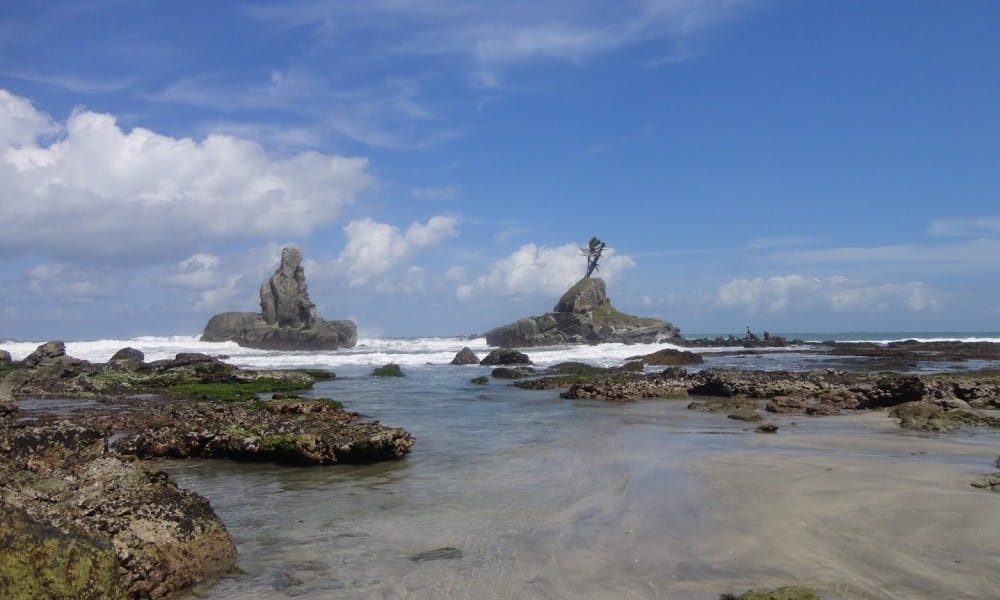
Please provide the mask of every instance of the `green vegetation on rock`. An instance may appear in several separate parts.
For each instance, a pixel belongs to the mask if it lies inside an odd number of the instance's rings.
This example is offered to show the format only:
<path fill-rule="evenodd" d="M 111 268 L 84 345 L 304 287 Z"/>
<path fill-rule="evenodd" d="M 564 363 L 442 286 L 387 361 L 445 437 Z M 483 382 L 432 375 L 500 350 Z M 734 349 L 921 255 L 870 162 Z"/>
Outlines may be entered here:
<path fill-rule="evenodd" d="M 720 595 L 720 600 L 820 600 L 820 596 L 814 591 L 807 588 L 795 586 L 788 586 L 770 590 L 759 591 L 751 590 L 738 595 L 729 593 Z"/>
<path fill-rule="evenodd" d="M 306 374 L 314 378 L 315 380 L 320 381 L 335 379 L 337 375 L 332 371 L 321 369 L 295 369 L 298 371 Z"/>
<path fill-rule="evenodd" d="M 620 312 L 612 305 L 610 301 L 605 301 L 593 310 L 591 313 L 593 321 L 598 327 L 636 327 L 661 325 L 664 323 L 656 319 L 640 317 Z"/>
<path fill-rule="evenodd" d="M 470 382 L 475 384 L 484 385 L 489 383 L 490 379 L 488 376 L 482 375 L 471 379 Z"/>
<path fill-rule="evenodd" d="M 671 366 L 695 364 L 702 364 L 704 361 L 701 355 L 688 351 L 683 351 L 670 348 L 666 348 L 650 354 L 645 355 L 640 358 L 644 363 L 654 365 Z"/>
<path fill-rule="evenodd" d="M 268 437 L 261 443 L 261 449 L 268 451 L 294 451 L 299 448 L 303 440 L 301 434 L 288 433 L 290 434 L 280 434 Z"/>
<path fill-rule="evenodd" d="M 6 598 L 107 599 L 125 598 L 125 594 L 118 582 L 119 576 L 117 556 L 111 542 L 88 534 L 67 532 L 33 519 L 22 511 L 6 507 L 0 515 L 0 542 L 4 550 L 0 553 L 0 586 Z"/>
<path fill-rule="evenodd" d="M 380 367 L 375 368 L 371 374 L 372 376 L 389 377 L 403 377 L 404 375 L 399 365 L 394 363 L 390 363 Z"/>
<path fill-rule="evenodd" d="M 257 399 L 258 394 L 265 393 L 308 389 L 312 385 L 286 380 L 263 377 L 247 382 L 213 383 L 185 383 L 168 386 L 164 390 L 167 394 L 176 398 L 198 400 L 212 400 L 228 402 L 245 402 Z"/>
<path fill-rule="evenodd" d="M 889 412 L 890 416 L 900 419 L 900 426 L 905 429 L 935 432 L 947 432 L 967 426 L 977 426 L 1000 427 L 1000 418 L 983 416 L 967 410 L 958 409 L 954 410 L 946 410 L 937 404 L 917 401 L 904 403 L 894 407 Z"/>

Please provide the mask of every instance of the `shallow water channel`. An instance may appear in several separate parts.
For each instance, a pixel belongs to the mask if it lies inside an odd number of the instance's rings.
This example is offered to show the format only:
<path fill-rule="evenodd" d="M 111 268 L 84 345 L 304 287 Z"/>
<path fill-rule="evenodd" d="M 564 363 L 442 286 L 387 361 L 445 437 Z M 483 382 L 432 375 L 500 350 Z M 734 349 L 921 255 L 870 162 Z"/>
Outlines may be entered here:
<path fill-rule="evenodd" d="M 239 571 L 193 590 L 192 598 L 685 598 L 715 600 L 721 591 L 741 591 L 762 572 L 760 557 L 720 563 L 718 548 L 705 545 L 705 535 L 714 535 L 707 510 L 723 485 L 706 486 L 705 475 L 691 465 L 746 453 L 789 453 L 789 447 L 761 439 L 778 437 L 751 433 L 753 425 L 686 409 L 689 400 L 654 400 L 625 404 L 559 399 L 556 391 L 523 391 L 495 381 L 483 387 L 468 382 L 480 369 L 436 365 L 407 368 L 405 379 L 367 377 L 368 369 L 338 369 L 339 379 L 319 384 L 313 394 L 341 399 L 346 408 L 410 430 L 418 442 L 404 460 L 373 465 L 300 468 L 264 464 L 201 460 L 158 463 L 181 484 L 208 497 L 237 542 Z M 874 460 L 938 460 L 972 472 L 996 446 L 996 438 L 976 439 L 969 452 L 903 452 L 906 442 L 890 420 L 784 419 L 775 421 L 803 441 L 826 434 L 856 434 L 890 441 L 881 448 L 841 447 L 835 451 Z M 831 451 L 805 442 L 793 450 L 799 455 Z"/>

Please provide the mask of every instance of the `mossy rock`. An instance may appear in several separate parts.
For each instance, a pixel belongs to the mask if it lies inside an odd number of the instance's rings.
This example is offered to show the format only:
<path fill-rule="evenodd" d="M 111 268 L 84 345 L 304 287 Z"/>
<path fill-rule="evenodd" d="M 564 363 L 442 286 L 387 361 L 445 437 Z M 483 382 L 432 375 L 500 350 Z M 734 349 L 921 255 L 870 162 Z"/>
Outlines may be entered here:
<path fill-rule="evenodd" d="M 900 419 L 900 426 L 905 429 L 933 432 L 946 432 L 969 426 L 977 426 L 1000 427 L 1000 418 L 982 416 L 967 410 L 946 410 L 939 405 L 927 402 L 918 401 L 901 404 L 892 408 L 889 413 L 890 416 Z"/>
<path fill-rule="evenodd" d="M 470 382 L 479 385 L 484 385 L 489 383 L 490 379 L 488 376 L 482 375 L 471 379 Z"/>
<path fill-rule="evenodd" d="M 764 591 L 750 590 L 739 595 L 729 593 L 720 595 L 720 600 L 821 600 L 819 595 L 814 591 L 807 588 L 795 586 L 787 586 L 771 590 L 762 590 Z"/>
<path fill-rule="evenodd" d="M 375 368 L 371 374 L 372 376 L 387 377 L 403 377 L 405 376 L 398 364 L 390 363 L 383 366 Z"/>
<path fill-rule="evenodd" d="M 598 327 L 611 327 L 615 328 L 630 327 L 646 327 L 651 326 L 664 325 L 665 323 L 657 319 L 640 317 L 620 312 L 612 305 L 610 301 L 605 301 L 591 311 L 590 315 L 594 323 Z"/>
<path fill-rule="evenodd" d="M 320 381 L 335 379 L 337 375 L 333 371 L 322 369 L 295 369 L 298 371 L 306 374 L 314 378 L 315 380 Z"/>
<path fill-rule="evenodd" d="M 6 507 L 0 514 L 0 545 L 4 549 L 0 554 L 0 588 L 6 598 L 92 599 L 118 599 L 126 597 L 124 590 L 119 584 L 120 577 L 116 553 L 110 541 L 92 535 L 62 530 L 35 520 L 22 511 Z"/>
<path fill-rule="evenodd" d="M 306 389 L 312 385 L 303 383 L 281 379 L 263 377 L 254 380 L 243 382 L 211 383 L 184 383 L 167 386 L 164 391 L 169 395 L 180 399 L 197 400 L 210 400 L 228 402 L 246 402 L 256 400 L 258 395 L 264 393 L 283 392 Z"/>
<path fill-rule="evenodd" d="M 499 367 L 492 370 L 491 375 L 493 378 L 506 379 L 516 379 L 521 378 L 525 375 L 518 370 L 506 367 Z"/>
<path fill-rule="evenodd" d="M 764 417 L 755 411 L 751 410 L 742 410 L 728 414 L 726 418 L 748 422 L 759 422 L 764 420 Z"/>
<path fill-rule="evenodd" d="M 702 355 L 688 351 L 666 348 L 653 353 L 642 356 L 641 359 L 645 364 L 667 366 L 672 366 L 698 364 L 702 364 L 704 361 Z"/>
<path fill-rule="evenodd" d="M 727 398 L 723 399 L 715 399 L 703 401 L 694 401 L 688 404 L 687 408 L 690 410 L 696 410 L 704 412 L 734 414 L 748 412 L 755 412 L 757 408 L 757 403 L 751 399 L 743 398 Z"/>

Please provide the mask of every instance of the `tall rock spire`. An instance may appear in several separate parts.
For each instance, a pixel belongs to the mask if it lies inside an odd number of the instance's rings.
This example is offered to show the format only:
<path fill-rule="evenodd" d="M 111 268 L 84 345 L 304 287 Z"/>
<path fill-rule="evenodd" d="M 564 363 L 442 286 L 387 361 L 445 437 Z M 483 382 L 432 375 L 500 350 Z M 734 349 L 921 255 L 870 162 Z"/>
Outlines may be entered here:
<path fill-rule="evenodd" d="M 266 323 L 282 327 L 299 328 L 307 328 L 312 326 L 317 318 L 315 305 L 309 298 L 303 269 L 301 265 L 303 257 L 302 252 L 294 246 L 288 246 L 283 249 L 279 267 L 271 277 L 261 285 L 260 292 L 262 314 Z"/>

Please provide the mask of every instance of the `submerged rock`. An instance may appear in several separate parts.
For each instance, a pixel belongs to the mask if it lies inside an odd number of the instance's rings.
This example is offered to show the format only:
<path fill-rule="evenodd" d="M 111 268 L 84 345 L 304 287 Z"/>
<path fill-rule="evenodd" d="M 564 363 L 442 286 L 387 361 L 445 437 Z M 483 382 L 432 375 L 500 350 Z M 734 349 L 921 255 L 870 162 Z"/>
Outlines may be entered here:
<path fill-rule="evenodd" d="M 357 342 L 357 326 L 350 320 L 328 321 L 317 316 L 315 305 L 309 298 L 302 263 L 302 254 L 299 249 L 290 246 L 283 249 L 280 265 L 272 276 L 262 284 L 260 291 L 261 313 L 241 312 L 226 312 L 213 316 L 206 325 L 201 340 L 206 341 L 232 341 L 246 347 L 276 350 L 326 350 L 355 346 Z"/>
<path fill-rule="evenodd" d="M 1000 493 L 1000 473 L 986 474 L 978 478 L 971 483 L 972 486 L 990 491 L 996 493 Z"/>
<path fill-rule="evenodd" d="M 680 331 L 668 322 L 624 314 L 615 309 L 606 295 L 604 281 L 596 278 L 584 278 L 568 290 L 557 303 L 552 312 L 530 317 L 492 329 L 485 334 L 489 346 L 516 347 L 528 347 L 567 344 L 591 344 L 612 342 L 627 343 L 649 343 L 678 336 Z"/>
<path fill-rule="evenodd" d="M 889 412 L 890 416 L 898 418 L 902 428 L 921 431 L 938 432 L 945 432 L 972 426 L 1000 427 L 1000 418 L 982 415 L 972 411 L 960 409 L 950 409 L 938 403 L 922 401 L 913 401 L 895 407 Z"/>
<path fill-rule="evenodd" d="M 418 553 L 409 557 L 411 561 L 418 562 L 422 562 L 436 560 L 448 560 L 459 559 L 463 557 L 463 553 L 461 549 L 449 546 Z"/>

